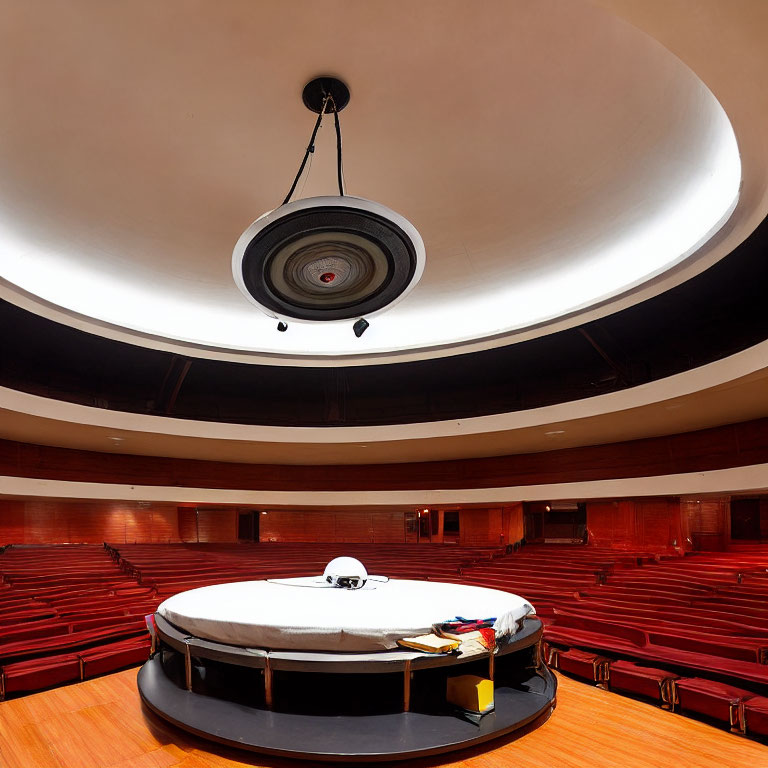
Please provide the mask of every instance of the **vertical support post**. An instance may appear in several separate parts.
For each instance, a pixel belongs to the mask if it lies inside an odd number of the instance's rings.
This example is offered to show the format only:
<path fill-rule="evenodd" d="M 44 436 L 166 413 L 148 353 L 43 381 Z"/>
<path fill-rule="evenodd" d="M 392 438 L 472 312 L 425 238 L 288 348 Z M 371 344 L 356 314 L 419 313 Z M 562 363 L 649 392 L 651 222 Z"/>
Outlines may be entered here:
<path fill-rule="evenodd" d="M 265 659 L 264 674 L 265 696 L 265 704 L 267 708 L 271 710 L 273 707 L 273 673 L 270 662 L 269 655 Z"/>
<path fill-rule="evenodd" d="M 439 543 L 444 543 L 444 525 L 445 511 L 441 509 L 437 511 L 439 516 L 438 521 L 438 533 Z"/>
<path fill-rule="evenodd" d="M 489 678 L 492 682 L 494 680 L 495 666 L 495 655 L 492 649 L 489 653 Z"/>
<path fill-rule="evenodd" d="M 186 687 L 188 691 L 192 691 L 192 674 L 191 655 L 188 640 L 185 640 L 185 677 Z"/>
<path fill-rule="evenodd" d="M 404 667 L 403 701 L 403 711 L 406 712 L 410 711 L 411 678 L 412 674 L 411 669 L 411 659 L 406 659 Z"/>

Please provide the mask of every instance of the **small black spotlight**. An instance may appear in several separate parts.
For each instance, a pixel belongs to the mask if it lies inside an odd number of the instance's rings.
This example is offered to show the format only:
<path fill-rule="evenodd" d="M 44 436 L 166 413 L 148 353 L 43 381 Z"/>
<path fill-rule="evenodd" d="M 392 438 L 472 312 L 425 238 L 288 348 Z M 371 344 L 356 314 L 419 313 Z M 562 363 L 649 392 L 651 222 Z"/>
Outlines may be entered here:
<path fill-rule="evenodd" d="M 353 330 L 356 337 L 359 339 L 369 326 L 369 322 L 363 318 L 361 318 L 355 322 L 353 326 Z"/>
<path fill-rule="evenodd" d="M 287 323 L 283 322 L 284 321 L 279 321 L 277 325 L 277 329 L 279 332 L 283 332 L 287 331 L 288 327 Z"/>

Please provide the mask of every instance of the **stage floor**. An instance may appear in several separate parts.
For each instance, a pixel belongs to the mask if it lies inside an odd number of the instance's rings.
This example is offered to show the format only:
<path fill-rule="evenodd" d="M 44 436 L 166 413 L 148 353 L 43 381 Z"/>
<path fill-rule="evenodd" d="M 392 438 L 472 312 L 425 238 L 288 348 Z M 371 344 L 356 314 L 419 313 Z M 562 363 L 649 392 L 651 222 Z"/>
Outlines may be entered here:
<path fill-rule="evenodd" d="M 255 766 L 305 768 L 315 763 L 277 759 L 220 748 L 176 730 L 142 708 L 136 686 L 137 668 L 85 682 L 0 703 L 0 764 L 5 768 L 231 768 L 238 766 Z M 768 747 L 642 703 L 559 676 L 558 705 L 550 720 L 537 729 L 513 739 L 501 739 L 476 749 L 458 751 L 446 756 L 409 761 L 408 767 L 494 768 L 513 765 L 517 768 L 616 768 L 650 768 L 679 765 L 689 768 L 721 768 L 725 766 L 768 766 Z"/>

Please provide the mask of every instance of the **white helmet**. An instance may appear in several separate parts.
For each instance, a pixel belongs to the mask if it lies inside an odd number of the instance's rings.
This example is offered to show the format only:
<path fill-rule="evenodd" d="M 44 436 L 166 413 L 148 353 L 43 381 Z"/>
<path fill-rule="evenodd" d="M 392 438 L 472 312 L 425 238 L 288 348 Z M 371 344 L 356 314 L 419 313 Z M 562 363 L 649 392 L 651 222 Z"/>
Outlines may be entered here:
<path fill-rule="evenodd" d="M 336 587 L 351 589 L 359 589 L 365 584 L 368 578 L 368 574 L 362 563 L 356 559 L 349 557 L 338 557 L 329 562 L 326 567 L 323 574 L 325 581 Z"/>

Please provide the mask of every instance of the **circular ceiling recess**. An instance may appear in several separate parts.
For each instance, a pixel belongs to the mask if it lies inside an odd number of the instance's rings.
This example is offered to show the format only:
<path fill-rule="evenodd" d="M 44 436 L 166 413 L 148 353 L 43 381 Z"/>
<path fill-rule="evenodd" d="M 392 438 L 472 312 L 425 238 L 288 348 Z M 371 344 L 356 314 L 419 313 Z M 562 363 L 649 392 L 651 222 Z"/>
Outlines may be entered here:
<path fill-rule="evenodd" d="M 326 196 L 297 200 L 261 216 L 241 236 L 233 252 L 232 269 L 236 284 L 247 298 L 271 318 L 289 318 L 302 321 L 335 321 L 372 315 L 393 305 L 413 289 L 423 273 L 425 262 L 424 244 L 417 230 L 403 217 L 379 203 L 349 196 Z"/>
<path fill-rule="evenodd" d="M 713 71 L 731 72 L 742 55 L 714 35 L 706 59 L 727 59 L 710 69 L 695 60 L 717 93 L 660 41 L 589 0 L 485 0 L 482 13 L 464 0 L 382 0 L 303 3 L 299 15 L 284 0 L 220 0 L 185 14 L 183 0 L 125 5 L 72 0 L 88 12 L 72 13 L 70 4 L 7 3 L 0 29 L 0 52 L 11 65 L 0 68 L 0 299 L 92 333 L 184 355 L 270 365 L 321 367 L 407 362 L 493 348 L 560 330 L 626 308 L 692 278 L 731 252 L 763 218 L 764 161 L 756 99 L 741 78 L 718 80 Z M 292 203 L 278 209 L 314 120 L 301 98 L 308 80 L 343 76 L 353 96 L 344 110 L 344 181 L 357 197 L 323 198 L 337 190 L 336 134 L 327 114 Z M 240 242 L 242 264 L 233 272 L 233 244 L 261 211 L 269 211 Z M 361 338 L 351 332 L 352 317 L 378 315 Z M 430 259 L 421 279 L 422 259 L 415 228 Z M 290 333 L 279 333 L 274 317 L 290 320 Z M 322 206 L 332 223 L 315 225 Z"/>

